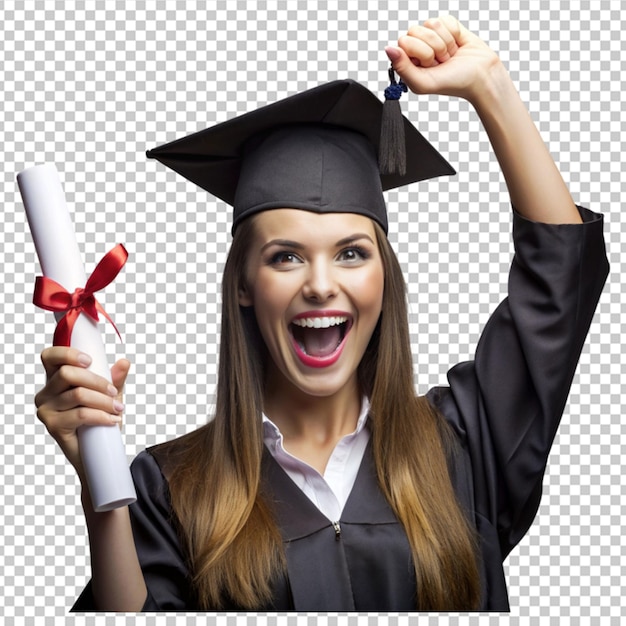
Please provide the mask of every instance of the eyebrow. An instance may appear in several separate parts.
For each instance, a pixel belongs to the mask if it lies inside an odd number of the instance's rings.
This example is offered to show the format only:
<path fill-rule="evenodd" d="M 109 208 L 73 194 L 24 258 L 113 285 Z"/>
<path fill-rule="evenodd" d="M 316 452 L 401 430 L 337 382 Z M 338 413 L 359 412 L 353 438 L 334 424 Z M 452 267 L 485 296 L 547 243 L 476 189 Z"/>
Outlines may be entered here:
<path fill-rule="evenodd" d="M 269 247 L 274 246 L 285 247 L 300 250 L 306 247 L 301 243 L 296 241 L 285 239 L 273 239 L 262 246 L 261 251 L 262 253 Z M 368 239 L 373 245 L 374 242 L 370 235 L 363 233 L 355 233 L 336 242 L 335 247 L 341 247 L 362 239 Z"/>
<path fill-rule="evenodd" d="M 304 247 L 301 243 L 294 241 L 283 239 L 273 239 L 268 242 L 262 246 L 261 251 L 262 253 L 268 248 L 274 246 L 284 247 L 288 248 L 297 249 L 303 249 Z"/>
<path fill-rule="evenodd" d="M 357 233 L 340 240 L 336 243 L 336 247 L 340 247 L 354 242 L 363 239 L 367 239 L 373 244 L 375 243 L 369 234 L 365 233 Z"/>

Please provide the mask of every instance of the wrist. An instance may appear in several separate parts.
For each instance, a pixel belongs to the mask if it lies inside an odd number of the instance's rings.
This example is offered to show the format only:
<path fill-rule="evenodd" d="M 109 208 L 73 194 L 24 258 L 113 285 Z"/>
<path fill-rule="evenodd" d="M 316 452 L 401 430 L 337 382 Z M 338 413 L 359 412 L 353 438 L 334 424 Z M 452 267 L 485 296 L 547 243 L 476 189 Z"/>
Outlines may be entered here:
<path fill-rule="evenodd" d="M 496 114 L 499 111 L 506 111 L 511 104 L 519 101 L 519 95 L 508 72 L 502 62 L 497 58 L 497 62 L 485 69 L 481 80 L 476 81 L 476 87 L 470 94 L 467 99 L 473 106 L 481 118 L 485 116 Z"/>

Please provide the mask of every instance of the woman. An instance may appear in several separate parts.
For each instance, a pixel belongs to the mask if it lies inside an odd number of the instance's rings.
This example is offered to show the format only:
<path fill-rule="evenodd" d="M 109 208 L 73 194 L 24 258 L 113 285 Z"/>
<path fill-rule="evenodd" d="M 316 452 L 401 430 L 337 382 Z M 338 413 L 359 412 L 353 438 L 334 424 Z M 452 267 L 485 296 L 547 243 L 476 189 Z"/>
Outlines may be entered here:
<path fill-rule="evenodd" d="M 415 398 L 402 275 L 385 235 L 387 223 L 381 189 L 407 182 L 407 178 L 377 176 L 367 124 L 354 132 L 366 107 L 351 88 L 324 111 L 324 123 L 301 124 L 310 95 L 225 127 L 175 142 L 150 154 L 235 205 L 233 244 L 224 273 L 221 354 L 215 419 L 193 433 L 140 454 L 132 466 L 139 499 L 130 509 L 94 514 L 85 488 L 82 496 L 91 545 L 93 579 L 75 608 L 79 610 L 180 610 L 233 608 L 259 610 L 508 610 L 502 561 L 527 530 L 537 509 L 545 464 L 591 318 L 607 273 L 600 216 L 576 207 L 497 55 L 453 18 L 444 17 L 413 28 L 386 54 L 410 91 L 458 96 L 471 101 L 486 129 L 507 182 L 513 206 L 516 254 L 511 270 L 509 295 L 487 324 L 474 360 L 449 371 L 449 385 Z M 130 364 L 123 360 L 112 367 L 113 386 L 85 370 L 89 358 L 72 349 L 50 348 L 41 355 L 49 381 L 36 398 L 39 415 L 85 483 L 75 434 L 79 425 L 121 422 L 121 391 Z M 450 171 L 419 135 L 407 138 L 407 177 L 422 178 Z M 221 147 L 230 140 L 239 128 L 237 156 L 206 154 L 211 137 Z M 316 111 L 329 90 L 314 91 Z"/>

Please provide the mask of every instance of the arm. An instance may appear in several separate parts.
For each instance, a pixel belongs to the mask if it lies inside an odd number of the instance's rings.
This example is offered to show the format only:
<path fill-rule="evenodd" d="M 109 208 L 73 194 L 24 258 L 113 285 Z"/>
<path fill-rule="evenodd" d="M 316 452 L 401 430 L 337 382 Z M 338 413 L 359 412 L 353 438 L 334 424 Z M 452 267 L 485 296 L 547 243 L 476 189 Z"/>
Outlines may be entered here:
<path fill-rule="evenodd" d="M 83 506 L 87 523 L 91 555 L 92 585 L 94 601 L 99 610 L 122 612 L 137 612 L 143 609 L 147 595 L 147 591 L 135 548 L 128 507 L 124 507 L 107 512 L 95 513 L 91 506 L 87 489 L 83 489 Z"/>
<path fill-rule="evenodd" d="M 395 69 L 412 92 L 457 96 L 467 99 L 475 108 L 487 132 L 505 178 L 513 206 L 523 216 L 534 221 L 548 223 L 580 223 L 581 219 L 567 188 L 556 166 L 501 61 L 487 45 L 466 29 L 454 17 L 447 16 L 425 22 L 423 26 L 414 26 L 398 42 L 399 47 L 385 49 Z"/>
<path fill-rule="evenodd" d="M 73 348 L 54 347 L 43 351 L 42 358 L 47 375 L 47 384 L 35 397 L 39 417 L 76 470 L 83 487 L 83 505 L 90 539 L 94 601 L 99 609 L 115 611 L 138 611 L 143 607 L 147 593 L 136 551 L 127 507 L 104 513 L 94 513 L 90 500 L 86 480 L 78 446 L 77 429 L 83 425 L 109 425 L 121 423 L 121 393 L 130 364 L 124 360 L 115 364 L 111 371 L 113 384 L 87 370 L 90 360 Z"/>

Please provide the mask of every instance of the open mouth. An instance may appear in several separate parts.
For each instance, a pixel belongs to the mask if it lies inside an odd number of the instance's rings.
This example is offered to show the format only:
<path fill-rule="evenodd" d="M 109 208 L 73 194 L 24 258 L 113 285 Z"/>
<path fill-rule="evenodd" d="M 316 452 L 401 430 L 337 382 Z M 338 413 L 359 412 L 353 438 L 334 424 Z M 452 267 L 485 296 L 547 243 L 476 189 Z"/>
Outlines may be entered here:
<path fill-rule="evenodd" d="M 303 317 L 294 319 L 289 326 L 295 350 L 300 359 L 307 365 L 317 367 L 330 365 L 339 357 L 343 344 L 352 324 L 352 319 L 344 315 L 335 316 Z"/>

